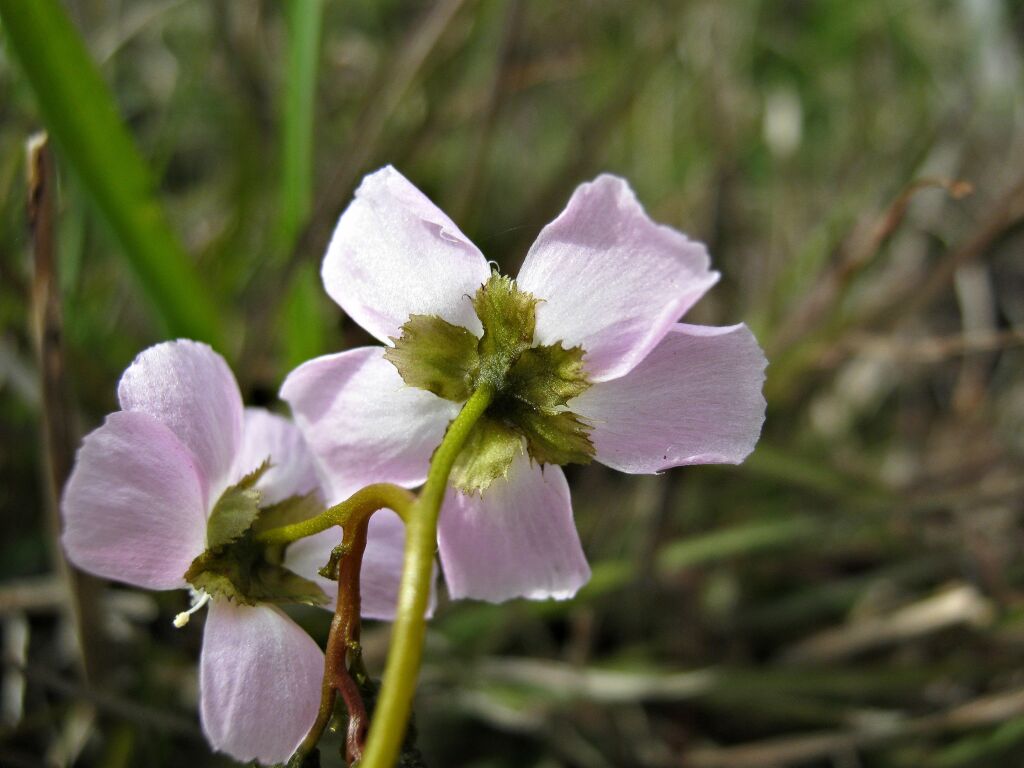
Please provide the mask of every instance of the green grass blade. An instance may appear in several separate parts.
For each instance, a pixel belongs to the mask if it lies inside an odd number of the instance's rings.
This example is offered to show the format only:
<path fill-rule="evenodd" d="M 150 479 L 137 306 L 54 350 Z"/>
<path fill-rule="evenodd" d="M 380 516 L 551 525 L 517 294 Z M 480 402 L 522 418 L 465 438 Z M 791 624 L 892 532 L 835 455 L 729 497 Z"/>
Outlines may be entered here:
<path fill-rule="evenodd" d="M 308 219 L 312 202 L 312 175 L 314 107 L 320 34 L 323 7 L 322 0 L 289 0 L 285 6 L 288 33 L 286 75 L 283 102 L 282 158 L 279 233 L 281 247 L 279 253 L 284 254 L 291 248 L 299 232 Z"/>
<path fill-rule="evenodd" d="M 178 238 L 174 235 L 156 195 L 153 178 L 120 117 L 113 98 L 79 34 L 57 0 L 0 0 L 0 20 L 7 46 L 30 83 L 43 118 L 61 153 L 119 240 L 129 264 L 166 332 L 208 341 L 222 348 L 217 308 Z"/>

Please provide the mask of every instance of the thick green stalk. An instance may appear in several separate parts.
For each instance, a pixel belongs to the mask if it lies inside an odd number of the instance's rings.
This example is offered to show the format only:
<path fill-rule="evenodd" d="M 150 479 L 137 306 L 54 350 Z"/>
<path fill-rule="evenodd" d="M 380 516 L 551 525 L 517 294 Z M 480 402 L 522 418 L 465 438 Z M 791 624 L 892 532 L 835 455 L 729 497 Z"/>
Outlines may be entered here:
<path fill-rule="evenodd" d="M 409 520 L 414 497 L 408 490 L 392 484 L 380 483 L 364 487 L 342 502 L 307 520 L 267 530 L 257 534 L 256 541 L 267 544 L 287 544 L 321 532 L 335 526 L 344 526 L 353 516 L 361 518 L 377 510 L 385 507 L 393 510 L 405 521 Z"/>
<path fill-rule="evenodd" d="M 7 48 L 20 65 L 34 93 L 44 121 L 66 160 L 119 240 L 128 263 L 167 333 L 209 341 L 223 350 L 219 313 L 205 283 L 170 227 L 158 199 L 150 172 L 120 117 L 114 99 L 73 24 L 57 0 L 0 0 L 0 21 Z"/>
<path fill-rule="evenodd" d="M 406 537 L 403 568 L 397 610 L 383 682 L 376 708 L 371 718 L 371 727 L 361 768 L 393 768 L 406 731 L 421 660 L 426 624 L 425 615 L 430 593 L 438 518 L 452 467 L 475 425 L 493 399 L 495 389 L 485 384 L 475 391 L 451 425 L 433 457 L 425 485 L 406 522 Z"/>
<path fill-rule="evenodd" d="M 285 7 L 288 36 L 287 42 L 286 79 L 283 96 L 282 159 L 279 234 L 282 254 L 290 250 L 299 231 L 305 224 L 310 212 L 312 197 L 312 157 L 316 77 L 323 6 L 322 0 L 288 0 Z"/>

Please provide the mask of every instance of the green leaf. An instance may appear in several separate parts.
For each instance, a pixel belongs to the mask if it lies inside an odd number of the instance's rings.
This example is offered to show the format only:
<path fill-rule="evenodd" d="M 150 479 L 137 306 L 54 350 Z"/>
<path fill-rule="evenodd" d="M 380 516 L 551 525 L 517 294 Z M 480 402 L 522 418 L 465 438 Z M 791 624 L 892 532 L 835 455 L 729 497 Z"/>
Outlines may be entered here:
<path fill-rule="evenodd" d="M 538 301 L 532 294 L 519 290 L 514 280 L 496 273 L 477 292 L 473 302 L 475 311 L 482 324 L 484 332 L 479 344 L 479 350 L 481 365 L 480 378 L 500 389 L 509 369 L 522 353 L 532 345 L 536 321 L 536 306 Z"/>
<path fill-rule="evenodd" d="M 223 546 L 237 539 L 251 528 L 259 515 L 262 498 L 262 492 L 254 486 L 270 466 L 269 460 L 265 460 L 258 468 L 224 491 L 214 506 L 207 523 L 206 535 L 208 548 L 213 549 Z"/>
<path fill-rule="evenodd" d="M 466 329 L 452 324 L 436 316 L 412 315 L 402 327 L 401 337 L 391 339 L 396 345 L 386 350 L 385 358 L 395 366 L 407 385 L 427 390 L 443 398 L 456 402 L 464 402 L 471 394 L 471 379 L 478 366 L 477 337 Z"/>
<path fill-rule="evenodd" d="M 18 61 L 34 93 L 47 129 L 58 144 L 60 155 L 70 165 L 121 244 L 123 255 L 168 334 L 204 340 L 224 350 L 220 313 L 210 291 L 210 282 L 202 277 L 171 228 L 158 199 L 152 175 L 118 113 L 116 102 L 59 0 L 0 0 L 0 22 L 8 49 Z"/>
<path fill-rule="evenodd" d="M 522 408 L 515 414 L 515 420 L 526 436 L 528 454 L 536 461 L 542 464 L 555 464 L 562 465 L 570 463 L 588 464 L 594 455 L 594 448 L 589 436 L 590 427 L 571 411 L 545 412 Z"/>
<path fill-rule="evenodd" d="M 484 417 L 475 426 L 465 446 L 456 460 L 450 475 L 452 485 L 462 491 L 470 494 L 483 491 L 497 478 L 507 476 L 509 468 L 516 455 L 523 451 L 523 438 L 515 429 L 496 420 Z"/>
<path fill-rule="evenodd" d="M 584 352 L 581 346 L 565 349 L 561 344 L 534 347 L 524 351 L 509 371 L 507 388 L 518 398 L 532 404 L 541 409 L 563 406 L 571 399 L 583 393 L 590 385 L 585 374 L 582 361 Z"/>

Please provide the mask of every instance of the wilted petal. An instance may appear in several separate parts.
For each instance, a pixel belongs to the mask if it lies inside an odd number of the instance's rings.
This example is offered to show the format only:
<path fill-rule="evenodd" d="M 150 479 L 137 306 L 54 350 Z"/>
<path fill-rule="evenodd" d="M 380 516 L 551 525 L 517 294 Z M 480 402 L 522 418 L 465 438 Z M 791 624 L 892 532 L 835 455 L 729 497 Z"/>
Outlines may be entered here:
<path fill-rule="evenodd" d="M 637 365 L 687 309 L 717 281 L 719 274 L 709 270 L 709 259 L 705 247 L 672 228 L 654 223 L 646 214 L 628 184 L 620 178 L 604 174 L 592 182 L 579 186 L 561 215 L 544 228 L 529 251 L 517 280 L 520 287 L 542 300 L 537 309 L 536 342 L 544 345 L 562 341 L 566 347 L 581 345 L 586 352 L 585 363 L 591 380 L 602 381 L 621 376 Z"/>
<path fill-rule="evenodd" d="M 396 513 L 383 508 L 371 518 L 360 577 L 361 615 L 365 618 L 391 621 L 394 617 L 403 562 L 404 542 L 404 525 Z M 337 582 L 317 575 L 318 569 L 327 563 L 334 547 L 341 543 L 341 531 L 334 528 L 290 544 L 286 556 L 286 566 L 304 577 L 314 579 L 330 597 L 330 602 L 323 607 L 333 612 L 337 597 Z M 436 579 L 432 579 L 427 616 L 432 616 L 436 603 Z"/>
<path fill-rule="evenodd" d="M 318 482 L 312 458 L 299 429 L 288 419 L 261 408 L 245 408 L 241 451 L 236 464 L 236 474 L 239 478 L 259 467 L 264 460 L 271 459 L 271 468 L 259 479 L 258 486 L 264 493 L 263 505 L 274 504 L 291 496 L 306 494 L 318 487 Z"/>
<path fill-rule="evenodd" d="M 489 267 L 480 252 L 442 211 L 395 169 L 389 166 L 365 177 L 338 223 L 323 263 L 322 276 L 327 292 L 351 318 L 384 343 L 400 335 L 399 328 L 413 314 L 438 315 L 449 322 L 481 332 L 469 298 L 489 276 Z"/>
<path fill-rule="evenodd" d="M 324 657 L 316 643 L 279 609 L 263 605 L 252 607 L 235 605 L 227 600 L 213 600 L 206 619 L 200 665 L 200 700 L 203 730 L 212 746 L 240 761 L 256 760 L 265 764 L 284 762 L 295 750 L 315 720 L 319 704 Z"/>
<path fill-rule="evenodd" d="M 281 397 L 290 404 L 295 420 L 312 452 L 330 504 L 341 501 L 366 484 L 374 482 L 390 482 L 412 487 L 425 481 L 430 457 L 440 442 L 448 423 L 457 414 L 458 406 L 423 390 L 406 386 L 394 366 L 383 358 L 384 347 L 367 347 L 313 359 L 290 373 L 281 388 Z"/>
<path fill-rule="evenodd" d="M 62 542 L 69 559 L 79 567 L 97 575 L 152 589 L 166 589 L 186 587 L 183 575 L 191 563 L 205 548 L 204 480 L 194 464 L 194 457 L 168 428 L 147 413 L 119 412 L 109 415 L 103 425 L 85 437 L 62 500 L 64 527 Z"/>
<path fill-rule="evenodd" d="M 678 465 L 716 463 L 739 463 L 753 450 L 764 419 L 765 403 L 762 392 L 766 359 L 747 326 L 712 327 L 677 324 L 645 359 L 625 377 L 595 385 L 570 403 L 570 407 L 593 425 L 592 437 L 598 461 L 623 472 L 650 473 Z"/>
<path fill-rule="evenodd" d="M 230 481 L 242 434 L 243 404 L 235 378 L 222 357 L 205 344 L 188 340 L 178 340 L 155 345 L 140 353 L 119 381 L 118 394 L 122 410 L 147 412 L 169 427 L 193 453 L 209 482 L 208 503 L 212 504 Z"/>
<path fill-rule="evenodd" d="M 451 598 L 472 598 L 498 602 L 517 597 L 565 599 L 571 597 L 589 579 L 590 571 L 573 521 L 569 489 L 561 469 L 551 465 L 542 468 L 530 462 L 526 455 L 521 455 L 513 462 L 507 478 L 495 480 L 483 493 L 470 496 L 453 489 L 449 491 L 440 515 L 439 536 L 441 562 Z"/>

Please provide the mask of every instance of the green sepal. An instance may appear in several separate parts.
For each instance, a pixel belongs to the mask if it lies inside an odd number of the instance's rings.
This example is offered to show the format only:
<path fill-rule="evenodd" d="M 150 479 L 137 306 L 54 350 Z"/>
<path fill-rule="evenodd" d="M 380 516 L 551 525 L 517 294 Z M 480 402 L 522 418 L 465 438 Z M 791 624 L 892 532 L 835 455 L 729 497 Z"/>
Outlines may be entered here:
<path fill-rule="evenodd" d="M 505 376 L 512 365 L 521 354 L 532 345 L 536 322 L 536 307 L 538 300 L 532 294 L 520 290 L 513 279 L 495 273 L 478 290 L 473 300 L 474 309 L 483 327 L 483 335 L 479 342 L 480 370 L 480 380 L 499 388 L 503 385 Z"/>
<path fill-rule="evenodd" d="M 576 414 L 569 411 L 551 412 L 533 411 L 523 408 L 516 415 L 516 423 L 522 430 L 526 437 L 527 451 L 531 458 L 541 464 L 553 464 L 562 465 L 570 463 L 588 464 L 594 456 L 594 447 L 589 435 L 590 427 Z"/>
<path fill-rule="evenodd" d="M 296 574 L 283 566 L 284 547 L 256 542 L 256 534 L 265 530 L 312 517 L 323 509 L 317 493 L 291 497 L 261 509 L 262 493 L 254 486 L 271 465 L 265 461 L 259 468 L 225 491 L 214 507 L 207 524 L 207 550 L 194 559 L 184 576 L 185 580 L 198 590 L 245 605 L 264 603 L 303 603 L 317 605 L 327 602 L 327 596 L 317 584 Z"/>
<path fill-rule="evenodd" d="M 268 458 L 257 469 L 243 477 L 240 481 L 225 490 L 215 504 L 207 522 L 207 547 L 212 549 L 223 546 L 237 539 L 252 526 L 259 514 L 262 500 L 262 492 L 254 486 L 271 466 Z"/>
<path fill-rule="evenodd" d="M 518 399 L 525 401 L 542 410 L 563 406 L 589 388 L 583 365 L 583 349 L 579 346 L 566 349 L 560 343 L 535 347 L 525 350 L 509 371 L 506 388 Z"/>
<path fill-rule="evenodd" d="M 217 549 L 209 549 L 194 559 L 184 577 L 190 585 L 215 597 L 225 598 L 242 605 L 255 605 L 261 603 L 300 603 L 319 605 L 327 602 L 328 598 L 319 585 L 292 572 L 281 564 L 282 547 L 269 547 L 256 541 L 251 528 L 234 541 Z"/>
<path fill-rule="evenodd" d="M 386 350 L 383 357 L 395 366 L 406 384 L 429 391 L 445 399 L 457 402 L 464 402 L 471 393 L 471 382 L 478 366 L 477 337 L 468 330 L 432 315 L 412 315 L 402 327 L 400 337 L 392 337 L 395 346 Z"/>
<path fill-rule="evenodd" d="M 252 527 L 253 532 L 257 533 L 309 519 L 322 512 L 324 507 L 318 492 L 314 491 L 306 494 L 288 497 L 279 502 L 262 508 Z"/>
<path fill-rule="evenodd" d="M 515 457 L 523 452 L 523 438 L 515 429 L 499 421 L 483 417 L 474 427 L 463 449 L 455 461 L 450 475 L 452 486 L 468 494 L 484 491 L 492 482 L 500 477 L 506 477 L 510 466 Z"/>

